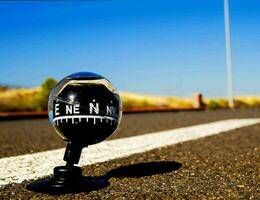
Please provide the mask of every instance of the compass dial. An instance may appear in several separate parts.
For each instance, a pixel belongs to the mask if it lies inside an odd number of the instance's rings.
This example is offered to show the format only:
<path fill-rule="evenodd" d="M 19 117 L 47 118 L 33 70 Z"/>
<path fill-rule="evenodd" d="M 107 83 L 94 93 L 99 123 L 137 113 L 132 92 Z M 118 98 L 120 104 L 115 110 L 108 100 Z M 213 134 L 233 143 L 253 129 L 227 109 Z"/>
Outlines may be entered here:
<path fill-rule="evenodd" d="M 48 106 L 49 118 L 57 133 L 65 140 L 70 142 L 82 144 L 86 146 L 100 142 L 106 139 L 115 132 L 120 122 L 122 114 L 122 107 L 120 97 L 111 83 L 103 77 L 97 74 L 86 72 L 80 72 L 67 76 L 57 84 L 50 94 Z"/>

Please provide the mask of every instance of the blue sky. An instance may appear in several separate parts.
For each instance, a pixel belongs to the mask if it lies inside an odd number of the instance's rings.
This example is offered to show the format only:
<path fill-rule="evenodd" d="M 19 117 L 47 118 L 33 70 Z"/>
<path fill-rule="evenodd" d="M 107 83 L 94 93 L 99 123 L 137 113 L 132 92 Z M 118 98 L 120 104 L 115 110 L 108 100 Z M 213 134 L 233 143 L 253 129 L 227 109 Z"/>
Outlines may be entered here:
<path fill-rule="evenodd" d="M 47 76 L 60 79 L 69 74 L 79 71 L 89 71 L 101 74 L 109 79 L 120 90 L 149 94 L 164 95 L 189 96 L 197 92 L 201 92 L 206 96 L 226 96 L 226 75 L 223 0 L 162 0 L 158 1 L 138 0 L 125 1 L 121 0 L 102 1 L 56 2 L 0 2 L 0 84 L 5 84 L 26 87 L 34 87 L 40 85 Z M 231 33 L 233 66 L 234 70 L 234 95 L 260 95 L 260 89 L 260 25 L 260 0 L 230 0 Z"/>

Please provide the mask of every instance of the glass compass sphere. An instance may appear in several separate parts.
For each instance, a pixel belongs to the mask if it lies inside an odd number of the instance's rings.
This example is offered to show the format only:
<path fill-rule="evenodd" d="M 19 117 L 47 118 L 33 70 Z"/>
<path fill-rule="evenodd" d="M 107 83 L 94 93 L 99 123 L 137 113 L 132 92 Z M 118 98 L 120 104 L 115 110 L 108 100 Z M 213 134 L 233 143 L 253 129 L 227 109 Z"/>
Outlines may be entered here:
<path fill-rule="evenodd" d="M 80 144 L 86 146 L 101 142 L 106 139 L 114 133 L 119 125 L 122 115 L 122 105 L 119 94 L 116 91 L 112 84 L 105 78 L 97 74 L 88 72 L 79 72 L 70 75 L 61 80 L 53 89 L 49 97 L 48 110 L 49 119 L 55 130 L 65 141 Z"/>

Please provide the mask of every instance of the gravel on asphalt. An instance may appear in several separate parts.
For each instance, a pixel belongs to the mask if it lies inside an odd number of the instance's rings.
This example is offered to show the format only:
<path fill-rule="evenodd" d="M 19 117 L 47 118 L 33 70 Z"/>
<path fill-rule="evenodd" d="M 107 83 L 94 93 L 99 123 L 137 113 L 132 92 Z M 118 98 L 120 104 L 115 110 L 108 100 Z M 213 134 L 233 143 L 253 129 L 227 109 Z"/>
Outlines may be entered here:
<path fill-rule="evenodd" d="M 25 187 L 29 182 L 25 181 L 21 184 L 17 184 L 6 186 L 0 189 L 0 193 L 1 199 L 260 199 L 260 193 L 259 189 L 260 181 L 260 170 L 259 166 L 260 160 L 260 125 L 255 125 L 220 134 L 167 147 L 158 149 L 144 153 L 135 155 L 125 158 L 97 164 L 84 167 L 84 175 L 98 177 L 108 181 L 109 185 L 100 190 L 80 193 L 55 196 L 27 191 Z"/>

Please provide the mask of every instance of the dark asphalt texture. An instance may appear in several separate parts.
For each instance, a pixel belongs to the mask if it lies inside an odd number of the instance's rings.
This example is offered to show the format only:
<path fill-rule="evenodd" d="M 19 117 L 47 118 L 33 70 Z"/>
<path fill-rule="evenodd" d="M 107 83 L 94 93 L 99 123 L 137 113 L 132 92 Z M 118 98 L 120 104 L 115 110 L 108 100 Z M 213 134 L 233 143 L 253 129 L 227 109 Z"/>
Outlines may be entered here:
<path fill-rule="evenodd" d="M 109 185 L 97 191 L 93 191 L 75 194 L 70 194 L 58 196 L 53 196 L 46 194 L 41 194 L 28 191 L 25 188 L 28 182 L 5 187 L 0 189 L 0 193 L 1 199 L 260 199 L 260 189 L 259 191 L 260 179 L 260 124 L 242 128 L 196 140 L 190 141 L 140 154 L 133 155 L 129 157 L 84 167 L 84 174 L 87 176 L 93 176 L 101 178 L 107 181 Z"/>
<path fill-rule="evenodd" d="M 118 130 L 110 139 L 125 137 L 141 134 L 182 127 L 204 123 L 233 118 L 253 118 L 260 117 L 260 110 L 229 110 L 207 111 L 185 112 L 148 113 L 138 114 L 125 114 L 122 119 L 122 121 Z M 48 119 L 35 119 L 29 120 L 0 121 L 0 158 L 3 157 L 14 156 L 24 154 L 31 153 L 65 147 L 65 143 L 61 140 L 49 123 Z"/>

